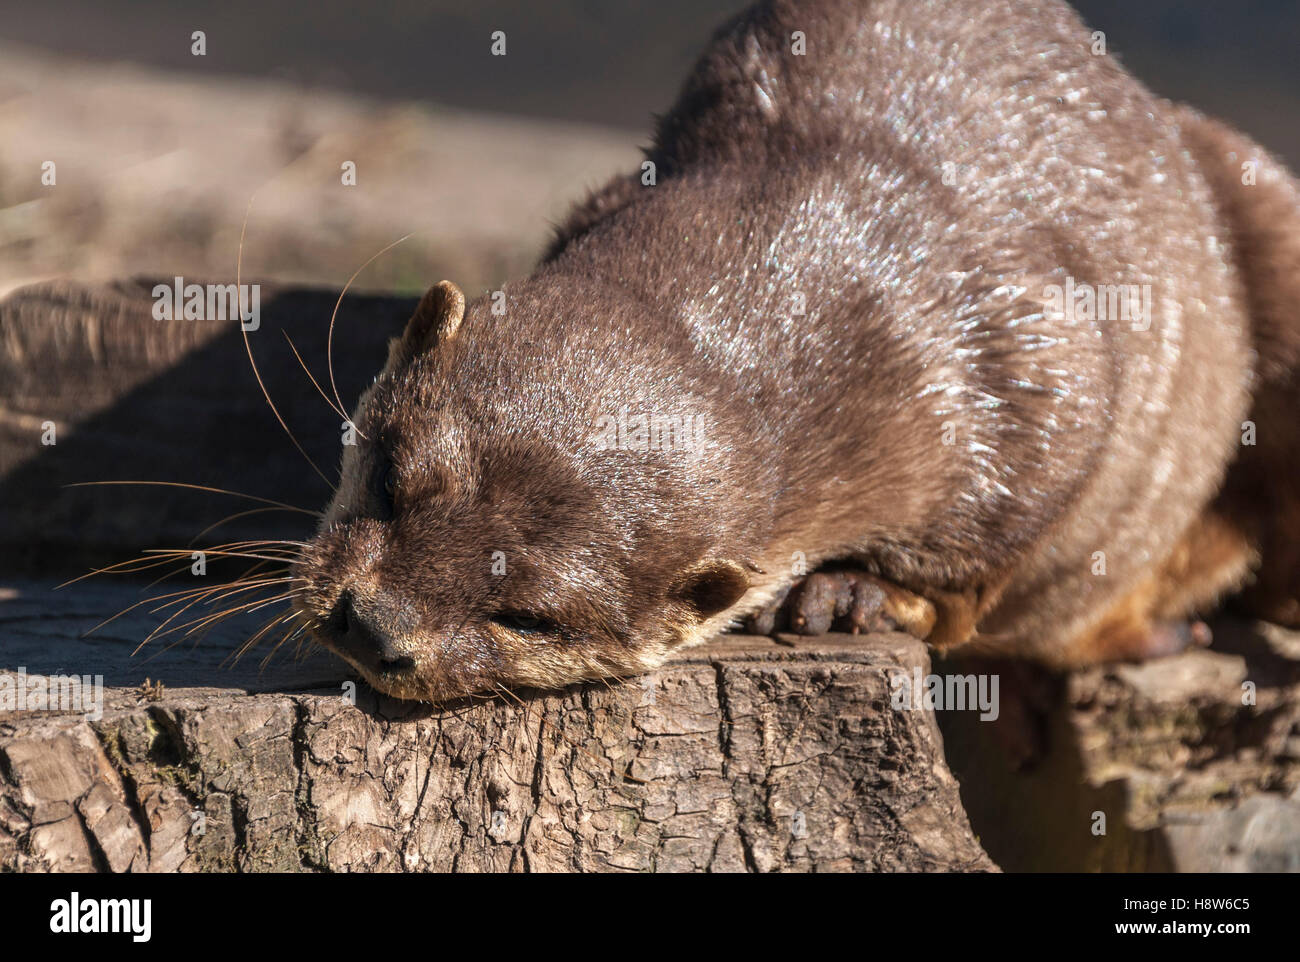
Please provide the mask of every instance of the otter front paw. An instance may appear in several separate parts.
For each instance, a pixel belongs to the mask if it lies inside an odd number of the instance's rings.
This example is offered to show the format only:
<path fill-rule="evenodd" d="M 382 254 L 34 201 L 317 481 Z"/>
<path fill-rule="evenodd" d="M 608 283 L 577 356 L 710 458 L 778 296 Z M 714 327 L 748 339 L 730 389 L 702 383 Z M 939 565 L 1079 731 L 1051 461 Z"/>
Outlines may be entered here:
<path fill-rule="evenodd" d="M 765 609 L 750 616 L 747 628 L 757 635 L 785 631 L 806 635 L 816 635 L 835 630 L 854 634 L 895 630 L 905 632 L 923 640 L 929 636 L 936 622 L 936 611 L 929 601 L 881 578 L 853 569 L 816 572 L 775 598 Z"/>

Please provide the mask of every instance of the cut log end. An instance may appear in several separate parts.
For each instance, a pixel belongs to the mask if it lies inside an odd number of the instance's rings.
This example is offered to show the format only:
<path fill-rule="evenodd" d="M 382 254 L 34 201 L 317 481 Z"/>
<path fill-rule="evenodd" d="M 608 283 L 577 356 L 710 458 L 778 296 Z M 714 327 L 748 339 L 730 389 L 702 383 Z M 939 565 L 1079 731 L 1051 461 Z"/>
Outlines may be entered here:
<path fill-rule="evenodd" d="M 0 866 L 18 870 L 557 871 L 993 870 L 965 818 L 932 712 L 890 708 L 890 673 L 928 667 L 924 646 L 902 635 L 830 638 L 792 649 L 761 639 L 730 635 L 691 652 L 655 673 L 621 683 L 581 685 L 555 694 L 525 693 L 442 709 L 391 700 L 345 685 L 331 691 L 249 693 L 232 689 L 110 689 L 101 718 L 30 711 L 0 715 Z"/>

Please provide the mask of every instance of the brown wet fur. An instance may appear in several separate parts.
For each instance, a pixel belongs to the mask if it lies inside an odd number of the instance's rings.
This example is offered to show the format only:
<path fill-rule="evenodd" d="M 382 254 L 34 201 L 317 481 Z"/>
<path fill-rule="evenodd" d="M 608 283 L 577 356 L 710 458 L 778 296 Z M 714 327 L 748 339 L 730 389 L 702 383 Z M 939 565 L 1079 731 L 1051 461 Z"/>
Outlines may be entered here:
<path fill-rule="evenodd" d="M 362 437 L 345 452 L 341 487 L 295 573 L 307 583 L 297 605 L 321 639 L 391 695 L 438 700 L 503 685 L 549 686 L 638 671 L 746 616 L 779 631 L 777 612 L 799 609 L 805 628 L 902 626 L 934 644 L 1065 665 L 1152 655 L 1205 639 L 1185 621 L 1240 587 L 1251 611 L 1295 623 L 1300 535 L 1295 417 L 1300 350 L 1300 207 L 1292 176 L 1244 136 L 1150 93 L 1111 57 L 1091 54 L 1091 33 L 1064 3 L 1041 0 L 822 0 L 760 3 L 720 29 L 648 149 L 657 183 L 622 175 L 574 210 L 533 275 L 465 304 L 450 284 L 431 290 L 354 415 Z M 1150 326 L 1053 312 L 1049 291 L 1064 284 L 1149 286 Z M 698 446 L 606 445 L 600 426 L 622 411 L 706 425 Z M 1244 156 L 1260 159 L 1256 186 L 1240 184 Z M 806 34 L 807 56 L 791 53 L 792 32 Z M 1242 445 L 1244 421 L 1255 421 L 1257 444 Z"/>

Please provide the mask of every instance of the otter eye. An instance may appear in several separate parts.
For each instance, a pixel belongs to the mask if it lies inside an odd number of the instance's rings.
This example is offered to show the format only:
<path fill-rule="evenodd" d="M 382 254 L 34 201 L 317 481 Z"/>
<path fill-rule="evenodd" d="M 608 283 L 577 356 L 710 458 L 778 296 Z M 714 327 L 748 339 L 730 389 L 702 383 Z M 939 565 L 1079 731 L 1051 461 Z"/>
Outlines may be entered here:
<path fill-rule="evenodd" d="M 393 508 L 393 500 L 396 487 L 396 473 L 391 460 L 387 456 L 383 456 L 376 464 L 371 476 L 371 487 L 373 496 L 381 506 L 385 517 L 390 516 Z"/>
<path fill-rule="evenodd" d="M 493 620 L 507 628 L 524 633 L 534 633 L 551 632 L 556 630 L 556 626 L 545 619 L 524 613 L 504 613 L 494 616 Z"/>

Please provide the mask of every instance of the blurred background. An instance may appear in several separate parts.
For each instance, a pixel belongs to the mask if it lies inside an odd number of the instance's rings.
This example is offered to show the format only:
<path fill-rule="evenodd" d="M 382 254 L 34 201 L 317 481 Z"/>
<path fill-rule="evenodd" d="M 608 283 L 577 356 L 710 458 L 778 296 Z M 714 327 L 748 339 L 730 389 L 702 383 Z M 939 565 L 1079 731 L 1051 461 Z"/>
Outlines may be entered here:
<path fill-rule="evenodd" d="M 30 281 L 65 276 L 88 280 L 141 274 L 220 278 L 232 273 L 245 211 L 249 210 L 244 272 L 256 277 L 340 286 L 367 257 L 406 232 L 416 234 L 357 279 L 361 289 L 413 292 L 444 275 L 475 291 L 526 270 L 566 205 L 611 173 L 635 164 L 654 111 L 665 110 L 713 27 L 744 4 L 730 0 L 568 0 L 533 5 L 519 0 L 269 3 L 240 0 L 58 0 L 21 4 L 0 2 L 0 293 Z M 1082 0 L 1076 5 L 1094 28 L 1106 31 L 1109 48 L 1154 89 L 1227 118 L 1300 168 L 1300 5 L 1291 0 Z M 341 186 L 340 165 L 348 159 L 357 164 L 357 186 Z M 507 57 L 490 56 L 493 30 L 506 31 Z M 41 185 L 41 163 L 56 161 L 56 186 Z M 191 33 L 205 31 L 206 55 L 193 56 Z"/>

